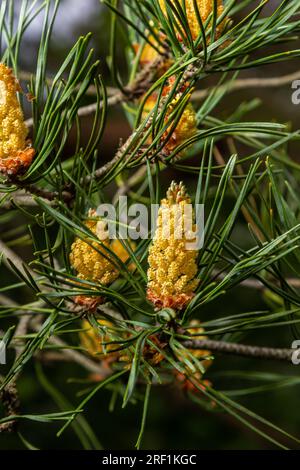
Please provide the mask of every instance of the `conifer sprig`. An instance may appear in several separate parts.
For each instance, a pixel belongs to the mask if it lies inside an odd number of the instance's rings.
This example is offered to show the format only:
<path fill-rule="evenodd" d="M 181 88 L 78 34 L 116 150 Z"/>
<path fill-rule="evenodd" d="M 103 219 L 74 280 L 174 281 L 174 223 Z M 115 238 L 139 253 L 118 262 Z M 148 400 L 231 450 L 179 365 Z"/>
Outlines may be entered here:
<path fill-rule="evenodd" d="M 225 371 L 222 352 L 262 359 L 289 358 L 292 340 L 297 337 L 300 318 L 299 268 L 300 210 L 298 201 L 299 166 L 289 155 L 289 143 L 299 141 L 299 131 L 277 122 L 248 121 L 247 114 L 258 107 L 258 100 L 243 103 L 231 112 L 217 112 L 243 70 L 291 60 L 300 55 L 296 42 L 300 29 L 298 0 L 283 1 L 269 14 L 264 0 L 254 7 L 252 1 L 166 0 L 103 0 L 103 4 L 111 13 L 109 56 L 110 77 L 116 95 L 110 96 L 101 73 L 101 62 L 89 45 L 91 34 L 79 38 L 50 78 L 48 68 L 54 22 L 59 13 L 60 0 L 21 0 L 19 11 L 14 2 L 3 0 L 0 7 L 1 67 L 11 67 L 16 78 L 22 76 L 20 62 L 25 32 L 35 18 L 44 18 L 34 73 L 30 80 L 21 81 L 22 89 L 14 91 L 14 105 L 21 108 L 25 99 L 31 99 L 31 111 L 26 122 L 36 156 L 25 169 L 12 175 L 2 174 L 0 188 L 0 268 L 6 281 L 0 284 L 0 317 L 7 327 L 1 338 L 10 350 L 16 351 L 0 384 L 2 394 L 24 377 L 32 364 L 40 385 L 53 399 L 59 411 L 36 414 L 12 412 L 0 418 L 0 429 L 17 426 L 21 429 L 23 420 L 39 423 L 63 422 L 58 435 L 63 440 L 65 429 L 71 426 L 83 448 L 100 448 L 101 444 L 84 416 L 86 408 L 103 389 L 112 393 L 111 410 L 121 401 L 123 407 L 138 404 L 142 420 L 137 446 L 141 446 L 153 386 L 165 385 L 178 387 L 194 402 L 214 412 L 227 413 L 272 444 L 282 448 L 299 444 L 299 440 L 239 403 L 240 397 L 268 392 L 271 388 L 298 386 L 300 381 L 286 364 L 275 371 Z M 111 199 L 116 209 L 118 194 L 127 195 L 129 203 L 144 203 L 148 209 L 162 201 L 173 208 L 174 202 L 203 204 L 205 208 L 204 244 L 190 255 L 174 237 L 175 227 L 173 219 L 171 244 L 162 240 L 163 227 L 160 218 L 155 239 L 150 229 L 146 239 L 103 242 L 99 237 L 99 220 L 91 218 L 90 210 Z M 47 360 L 59 367 L 60 361 L 71 361 L 91 375 L 71 404 L 47 375 Z M 108 105 L 118 104 L 132 130 L 108 162 L 103 153 L 103 134 L 109 119 Z M 255 310 L 245 301 L 242 306 L 233 306 L 236 292 L 248 288 L 262 296 L 263 309 Z M 194 90 L 201 90 L 207 76 L 215 81 L 201 102 L 192 101 Z M 266 335 L 277 330 L 288 334 L 284 348 Z M 88 138 L 82 134 L 80 123 L 87 112 L 92 114 Z M 267 342 L 262 349 L 247 337 L 253 331 Z M 183 185 L 169 182 L 170 171 L 186 182 L 187 195 Z M 231 373 L 230 390 L 222 391 L 222 378 Z M 76 148 L 70 151 L 68 144 L 71 132 L 76 134 Z M 120 70 L 120 53 L 126 61 L 126 70 Z M 119 216 L 115 226 L 130 227 Z M 23 444 L 30 448 L 35 446 L 21 437 Z M 0 121 L 0 141 L 5 124 Z"/>

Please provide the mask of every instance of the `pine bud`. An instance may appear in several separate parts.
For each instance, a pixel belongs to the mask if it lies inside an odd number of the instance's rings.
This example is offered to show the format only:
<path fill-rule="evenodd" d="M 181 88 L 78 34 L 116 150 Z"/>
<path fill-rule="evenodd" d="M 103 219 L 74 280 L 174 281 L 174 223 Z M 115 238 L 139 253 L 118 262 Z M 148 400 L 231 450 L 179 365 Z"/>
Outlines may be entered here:
<path fill-rule="evenodd" d="M 0 172 L 12 176 L 22 173 L 29 167 L 33 159 L 35 152 L 26 139 L 28 132 L 21 107 L 16 94 L 20 91 L 19 84 L 13 75 L 12 70 L 2 63 L 0 63 L 0 153 Z"/>
<path fill-rule="evenodd" d="M 193 220 L 187 221 L 187 214 L 186 207 L 191 201 L 182 183 L 177 184 L 173 181 L 167 193 L 167 198 L 162 200 L 158 214 L 157 227 L 151 248 L 150 246 L 148 261 L 149 265 L 148 274 L 148 284 L 147 297 L 154 305 L 157 309 L 168 308 L 179 310 L 185 307 L 193 297 L 199 282 L 196 278 L 198 269 L 196 261 L 198 250 L 188 250 L 186 245 L 192 241 L 186 238 L 186 224 L 192 225 L 193 232 L 197 231 Z M 192 212 L 191 217 L 195 218 Z"/>
<path fill-rule="evenodd" d="M 186 15 L 193 40 L 197 39 L 201 32 L 196 13 L 193 0 L 185 0 Z M 214 6 L 214 0 L 196 0 L 203 26 L 213 12 Z M 223 0 L 217 0 L 217 18 L 224 12 Z M 224 26 L 224 22 L 223 22 L 217 26 L 216 31 L 217 37 L 222 33 Z M 167 12 L 165 0 L 159 0 L 160 7 L 167 16 Z M 174 0 L 170 1 L 175 4 Z"/>

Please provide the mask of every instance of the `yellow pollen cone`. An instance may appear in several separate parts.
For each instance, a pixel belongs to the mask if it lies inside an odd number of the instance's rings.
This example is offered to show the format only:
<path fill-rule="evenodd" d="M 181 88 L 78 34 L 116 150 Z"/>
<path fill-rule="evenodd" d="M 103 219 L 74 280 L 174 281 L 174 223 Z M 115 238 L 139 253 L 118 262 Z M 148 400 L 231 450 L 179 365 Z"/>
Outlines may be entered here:
<path fill-rule="evenodd" d="M 21 90 L 17 81 L 13 75 L 12 70 L 2 63 L 0 63 L 0 171 L 10 176 L 16 175 L 25 171 L 30 165 L 34 156 L 34 150 L 26 140 L 28 132 L 21 107 L 16 94 Z"/>
<path fill-rule="evenodd" d="M 192 236 L 196 231 L 196 226 L 193 220 L 187 220 L 188 217 L 194 219 L 193 211 L 187 211 L 187 205 L 191 205 L 191 201 L 182 183 L 177 184 L 173 181 L 167 193 L 167 198 L 162 200 L 158 214 L 157 227 L 151 248 L 150 246 L 148 261 L 149 265 L 148 274 L 148 284 L 147 297 L 154 305 L 157 309 L 166 308 L 172 308 L 176 310 L 180 310 L 186 306 L 192 298 L 199 283 L 197 277 L 197 250 L 187 248 L 191 241 L 191 235 L 187 240 L 186 231 L 186 226 L 188 221 L 192 229 Z"/>

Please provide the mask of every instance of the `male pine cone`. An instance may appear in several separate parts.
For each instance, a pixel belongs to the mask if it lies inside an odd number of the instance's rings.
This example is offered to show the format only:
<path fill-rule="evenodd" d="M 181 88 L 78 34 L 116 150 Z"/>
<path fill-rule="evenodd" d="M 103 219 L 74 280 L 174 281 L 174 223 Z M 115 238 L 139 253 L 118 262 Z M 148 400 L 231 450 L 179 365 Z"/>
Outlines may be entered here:
<path fill-rule="evenodd" d="M 173 123 L 171 121 L 170 125 L 162 137 L 162 139 L 166 139 L 163 149 L 163 153 L 167 156 L 169 155 L 195 135 L 197 131 L 197 118 L 195 110 L 192 104 L 188 102 L 175 128 L 171 132 Z M 144 107 L 144 116 L 146 117 L 155 107 L 157 99 L 157 95 L 154 93 L 147 100 Z M 173 99 L 168 108 L 165 118 L 165 122 L 167 122 L 172 112 L 180 99 L 180 95 L 179 95 Z M 183 151 L 179 153 L 178 157 L 182 156 Z M 167 86 L 166 95 L 170 90 Z"/>
<path fill-rule="evenodd" d="M 78 274 L 78 278 L 84 280 L 94 282 L 103 286 L 108 286 L 118 278 L 120 274 L 119 263 L 124 263 L 128 260 L 129 256 L 127 251 L 119 240 L 112 240 L 105 238 L 106 230 L 106 224 L 97 217 L 95 211 L 89 211 L 89 217 L 84 224 L 102 243 L 89 241 L 89 243 L 80 238 L 76 238 L 71 248 L 70 259 L 71 264 Z M 103 298 L 98 296 L 93 297 L 83 296 L 78 296 L 74 299 L 76 303 L 85 307 L 91 311 L 103 302 Z M 113 252 L 115 256 L 110 253 Z"/>
<path fill-rule="evenodd" d="M 186 210 L 191 201 L 182 183 L 177 184 L 173 181 L 167 193 L 167 198 L 162 200 L 158 214 L 157 227 L 151 248 L 150 246 L 148 261 L 149 265 L 148 274 L 148 284 L 147 297 L 154 305 L 157 309 L 166 308 L 172 308 L 176 310 L 183 309 L 193 297 L 200 280 L 196 278 L 198 270 L 196 260 L 197 258 L 198 250 L 194 249 L 188 249 L 188 244 L 191 243 L 191 234 L 186 231 L 187 223 L 192 226 L 192 235 L 194 236 L 197 228 L 193 220 L 188 221 L 187 218 L 191 217 L 194 219 L 193 213 Z"/>
<path fill-rule="evenodd" d="M 2 63 L 0 63 L 0 172 L 10 176 L 14 176 L 25 171 L 30 165 L 34 156 L 35 152 L 26 139 L 28 132 L 21 107 L 16 94 L 20 91 L 19 84 L 13 75 L 12 70 Z"/>
<path fill-rule="evenodd" d="M 201 28 L 199 24 L 197 13 L 194 4 L 194 0 L 185 0 L 185 5 L 186 15 L 189 27 L 193 40 L 197 39 L 201 32 Z M 214 9 L 214 0 L 196 0 L 196 2 L 202 23 L 204 27 L 206 22 L 213 13 Z M 217 19 L 224 12 L 223 0 L 217 0 Z M 216 27 L 216 32 L 217 38 L 222 33 L 224 26 L 224 21 Z M 166 4 L 165 0 L 159 0 L 160 7 L 165 14 L 167 14 Z M 175 0 L 171 0 L 172 5 L 176 6 Z"/>

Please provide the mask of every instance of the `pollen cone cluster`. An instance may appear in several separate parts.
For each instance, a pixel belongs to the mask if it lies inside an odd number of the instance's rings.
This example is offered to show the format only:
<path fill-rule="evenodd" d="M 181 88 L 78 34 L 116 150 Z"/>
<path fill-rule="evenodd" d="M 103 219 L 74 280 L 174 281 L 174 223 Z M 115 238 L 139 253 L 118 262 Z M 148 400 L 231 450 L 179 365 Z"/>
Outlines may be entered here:
<path fill-rule="evenodd" d="M 178 147 L 189 139 L 194 136 L 197 131 L 197 121 L 195 109 L 191 103 L 188 103 L 185 108 L 175 128 L 172 133 L 173 126 L 172 119 L 169 127 L 164 134 L 162 138 L 166 140 L 163 150 L 164 154 L 167 155 L 171 154 Z M 145 104 L 144 109 L 144 117 L 146 117 L 154 108 L 156 104 L 157 96 L 156 94 L 152 94 L 149 98 Z M 177 96 L 171 103 L 166 114 L 165 119 L 165 124 L 169 120 L 171 114 L 178 102 L 181 96 Z"/>
<path fill-rule="evenodd" d="M 140 49 L 141 45 L 135 45 L 135 49 L 137 53 L 140 53 L 140 64 L 143 66 L 148 64 L 154 61 L 158 58 L 161 48 L 156 38 L 150 34 L 149 37 L 149 41 L 144 45 L 142 50 Z M 197 12 L 194 4 L 194 0 L 185 0 L 185 8 L 188 24 L 192 38 L 195 41 L 201 33 L 201 26 L 199 25 Z M 196 3 L 204 29 L 211 25 L 214 8 L 214 0 L 196 0 Z M 223 0 L 217 0 L 217 19 L 221 16 L 224 10 Z M 221 23 L 216 26 L 216 38 L 220 37 L 224 29 L 226 18 Z M 167 9 L 165 0 L 159 0 L 160 7 L 165 15 L 167 16 Z M 160 69 L 160 76 L 164 73 L 171 64 L 170 60 L 166 60 L 165 66 Z M 160 31 L 157 33 L 163 42 L 165 36 L 162 26 L 161 27 Z M 170 0 L 176 8 L 177 6 L 175 0 Z M 178 39 L 182 42 L 182 38 L 178 32 Z M 153 43 L 156 47 L 152 47 Z M 182 7 L 182 2 L 180 2 L 180 3 Z"/>
<path fill-rule="evenodd" d="M 168 307 L 177 310 L 183 309 L 193 297 L 199 282 L 196 278 L 198 269 L 196 260 L 198 251 L 193 249 L 189 249 L 195 241 L 196 226 L 194 223 L 194 217 L 191 206 L 191 201 L 182 183 L 177 184 L 173 181 L 167 193 L 166 199 L 162 199 L 158 214 L 157 226 L 152 246 L 150 247 L 148 261 L 149 265 L 148 274 L 148 282 L 147 297 L 154 305 L 158 309 Z"/>
<path fill-rule="evenodd" d="M 25 171 L 30 165 L 34 156 L 34 150 L 26 140 L 28 132 L 25 124 L 22 110 L 17 97 L 17 92 L 21 91 L 17 81 L 13 75 L 12 70 L 2 63 L 0 63 L 0 172 L 12 176 L 16 175 Z"/>
<path fill-rule="evenodd" d="M 80 279 L 97 283 L 103 286 L 109 285 L 119 277 L 120 273 L 118 266 L 118 261 L 125 263 L 129 256 L 127 251 L 119 240 L 110 240 L 106 233 L 106 224 L 100 219 L 96 215 L 95 211 L 90 211 L 88 220 L 85 222 L 85 226 L 101 241 L 101 244 L 97 242 L 87 242 L 80 238 L 76 239 L 71 247 L 70 260 L 72 266 L 77 272 Z M 76 303 L 92 310 L 98 306 L 104 299 L 98 296 L 93 297 L 79 296 L 74 299 Z M 114 257 L 107 249 L 114 253 Z M 131 264 L 130 269 L 134 268 Z"/>
<path fill-rule="evenodd" d="M 200 33 L 201 33 L 201 29 L 197 18 L 197 14 L 195 9 L 193 0 L 185 0 L 186 15 L 193 40 L 196 40 Z M 210 15 L 212 15 L 214 7 L 214 0 L 196 0 L 196 2 L 201 19 L 204 26 Z M 223 0 L 217 0 L 217 16 L 220 17 L 224 10 Z M 222 33 L 224 26 L 224 21 L 216 28 L 217 37 Z M 159 0 L 159 3 L 164 13 L 167 14 L 166 4 L 165 0 Z M 173 0 L 170 1 L 176 6 L 176 2 Z"/>

